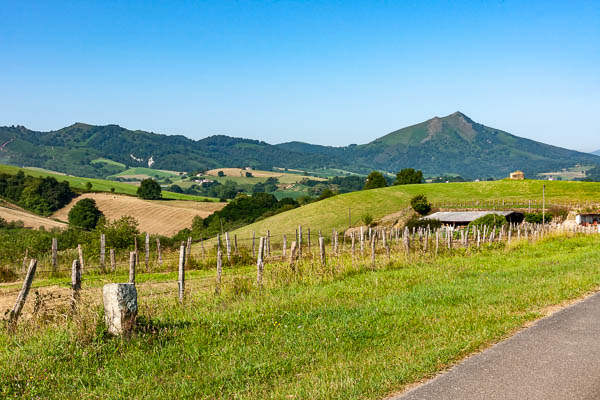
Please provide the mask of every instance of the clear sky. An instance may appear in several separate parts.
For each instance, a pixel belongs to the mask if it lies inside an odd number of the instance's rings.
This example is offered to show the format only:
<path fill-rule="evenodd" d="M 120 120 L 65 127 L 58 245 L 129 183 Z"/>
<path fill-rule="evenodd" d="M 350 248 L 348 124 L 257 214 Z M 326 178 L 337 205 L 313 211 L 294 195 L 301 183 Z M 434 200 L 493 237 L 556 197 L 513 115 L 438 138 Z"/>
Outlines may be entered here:
<path fill-rule="evenodd" d="M 200 138 L 215 134 L 261 139 L 273 143 L 295 140 L 331 145 L 365 143 L 396 129 L 459 110 L 476 121 L 532 139 L 579 150 L 600 150 L 600 1 L 362 1 L 152 1 L 0 1 L 0 125 L 23 125 L 36 130 L 55 130 L 79 121 L 95 124 L 115 123 L 130 128 Z"/>

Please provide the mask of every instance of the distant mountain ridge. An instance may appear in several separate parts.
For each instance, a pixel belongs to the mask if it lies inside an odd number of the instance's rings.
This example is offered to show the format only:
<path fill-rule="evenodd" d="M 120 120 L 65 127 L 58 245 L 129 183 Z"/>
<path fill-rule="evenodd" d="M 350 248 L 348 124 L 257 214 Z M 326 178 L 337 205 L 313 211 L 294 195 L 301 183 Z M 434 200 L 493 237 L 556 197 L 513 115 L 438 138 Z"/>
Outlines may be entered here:
<path fill-rule="evenodd" d="M 600 150 L 598 150 L 591 153 L 592 154 L 600 156 Z"/>
<path fill-rule="evenodd" d="M 114 166 L 107 163 L 91 162 L 97 159 L 104 158 L 131 166 L 147 166 L 150 159 L 152 168 L 185 171 L 214 168 L 251 166 L 260 169 L 283 167 L 298 169 L 338 168 L 358 173 L 367 173 L 373 169 L 394 172 L 406 167 L 421 169 L 428 175 L 458 174 L 468 178 L 503 177 L 513 170 L 522 169 L 531 178 L 537 173 L 558 170 L 578 164 L 600 165 L 600 156 L 573 151 L 514 136 L 506 132 L 477 123 L 462 113 L 457 112 L 445 117 L 435 117 L 427 121 L 392 132 L 367 144 L 342 147 L 319 146 L 301 142 L 291 142 L 273 145 L 261 141 L 218 135 L 196 141 L 179 135 L 165 135 L 142 131 L 132 131 L 116 125 L 97 126 L 77 123 L 56 131 L 44 132 L 33 131 L 21 126 L 0 127 L 0 162 L 14 165 L 40 167 L 79 176 L 102 177 L 115 173 Z"/>

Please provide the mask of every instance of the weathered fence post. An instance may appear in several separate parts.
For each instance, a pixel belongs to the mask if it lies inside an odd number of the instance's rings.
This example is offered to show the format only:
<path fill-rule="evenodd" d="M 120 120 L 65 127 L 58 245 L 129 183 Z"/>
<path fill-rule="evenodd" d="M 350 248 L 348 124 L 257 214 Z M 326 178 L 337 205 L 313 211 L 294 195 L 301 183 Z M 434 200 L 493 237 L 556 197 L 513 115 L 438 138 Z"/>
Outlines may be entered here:
<path fill-rule="evenodd" d="M 270 230 L 267 230 L 266 245 L 266 255 L 269 257 L 271 257 L 271 239 Z"/>
<path fill-rule="evenodd" d="M 17 298 L 15 305 L 11 311 L 9 317 L 9 326 L 12 330 L 15 327 L 18 319 L 21 314 L 24 305 L 28 296 L 34 277 L 37 266 L 37 260 L 33 258 L 30 262 L 24 282 L 21 290 Z"/>
<path fill-rule="evenodd" d="M 319 250 L 320 258 L 322 266 L 325 266 L 326 264 L 326 255 L 325 248 L 324 239 L 321 235 L 321 237 L 319 237 Z"/>
<path fill-rule="evenodd" d="M 222 277 L 222 254 L 220 249 L 217 250 L 217 255 L 216 266 L 217 272 L 216 285 L 215 294 L 218 295 L 220 294 L 221 289 L 220 289 Z"/>
<path fill-rule="evenodd" d="M 297 255 L 297 245 L 296 241 L 294 241 L 291 243 L 290 254 L 290 266 L 293 272 L 294 271 L 295 272 L 296 271 L 295 266 L 295 262 Z"/>
<path fill-rule="evenodd" d="M 376 235 L 371 235 L 371 253 L 372 269 L 376 268 L 375 267 L 376 255 L 375 253 L 376 251 L 376 243 L 375 245 L 376 239 Z"/>
<path fill-rule="evenodd" d="M 282 259 L 285 259 L 286 255 L 287 242 L 287 238 L 286 235 L 283 235 L 282 255 Z"/>
<path fill-rule="evenodd" d="M 311 230 L 309 227 L 307 230 L 307 251 L 310 255 L 311 251 Z"/>
<path fill-rule="evenodd" d="M 231 246 L 228 232 L 225 233 L 226 249 L 226 253 L 228 262 L 231 262 Z"/>
<path fill-rule="evenodd" d="M 178 278 L 179 300 L 181 302 L 183 302 L 185 289 L 185 272 L 186 250 L 186 246 L 184 242 L 181 242 L 179 259 Z"/>
<path fill-rule="evenodd" d="M 57 238 L 52 238 L 52 269 L 55 274 L 58 270 L 58 260 L 57 255 L 58 249 Z"/>
<path fill-rule="evenodd" d="M 237 234 L 234 234 L 234 254 L 237 255 L 238 255 L 238 247 Z"/>
<path fill-rule="evenodd" d="M 82 248 L 80 244 L 79 243 L 77 248 L 78 250 L 78 255 L 79 259 L 80 267 L 82 270 L 84 267 L 84 261 Z"/>
<path fill-rule="evenodd" d="M 137 257 L 135 252 L 130 252 L 129 273 L 129 283 L 135 284 L 135 280 L 136 268 Z"/>
<path fill-rule="evenodd" d="M 149 267 L 149 263 L 150 243 L 150 237 L 148 233 L 146 233 L 145 236 L 145 263 L 146 271 L 148 271 Z"/>
<path fill-rule="evenodd" d="M 364 233 L 362 225 L 360 228 L 360 245 L 361 257 L 365 256 L 364 255 Z"/>
<path fill-rule="evenodd" d="M 351 232 L 351 249 L 352 255 L 354 258 L 355 254 L 355 233 L 353 232 Z"/>
<path fill-rule="evenodd" d="M 105 234 L 101 234 L 100 239 L 100 267 L 103 273 L 106 269 L 105 258 L 105 251 L 106 239 Z"/>
<path fill-rule="evenodd" d="M 192 246 L 193 240 L 191 236 L 187 238 L 186 253 L 186 257 L 185 264 L 188 266 L 192 251 Z"/>
<path fill-rule="evenodd" d="M 162 256 L 162 252 L 160 240 L 157 236 L 156 240 L 157 250 L 157 257 L 159 266 L 162 266 L 163 262 Z"/>
<path fill-rule="evenodd" d="M 113 273 L 116 269 L 116 268 L 115 249 L 113 248 L 112 247 L 109 251 L 110 257 L 111 266 L 111 270 Z"/>
<path fill-rule="evenodd" d="M 259 246 L 257 260 L 257 284 L 259 287 L 262 286 L 263 271 L 264 269 L 263 254 L 265 245 L 264 240 L 265 242 L 265 237 L 260 237 L 259 242 Z"/>
<path fill-rule="evenodd" d="M 303 226 L 299 225 L 298 230 L 298 254 L 301 259 L 302 256 L 302 227 Z"/>
<path fill-rule="evenodd" d="M 72 313 L 76 311 L 77 304 L 80 300 L 81 280 L 81 266 L 78 260 L 74 260 L 72 264 L 71 279 L 72 294 L 71 301 L 71 307 Z"/>

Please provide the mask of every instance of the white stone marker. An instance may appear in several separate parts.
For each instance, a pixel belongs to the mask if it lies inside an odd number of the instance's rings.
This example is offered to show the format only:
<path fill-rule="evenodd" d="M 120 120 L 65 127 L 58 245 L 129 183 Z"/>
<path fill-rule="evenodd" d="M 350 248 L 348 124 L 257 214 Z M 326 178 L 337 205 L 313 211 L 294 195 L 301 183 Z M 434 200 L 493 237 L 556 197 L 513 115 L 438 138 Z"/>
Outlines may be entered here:
<path fill-rule="evenodd" d="M 105 315 L 105 319 L 108 330 L 108 332 L 114 335 L 126 335 L 131 332 L 135 324 L 138 309 L 137 304 L 137 292 L 134 284 L 130 283 L 114 283 L 103 286 L 103 296 Z"/>

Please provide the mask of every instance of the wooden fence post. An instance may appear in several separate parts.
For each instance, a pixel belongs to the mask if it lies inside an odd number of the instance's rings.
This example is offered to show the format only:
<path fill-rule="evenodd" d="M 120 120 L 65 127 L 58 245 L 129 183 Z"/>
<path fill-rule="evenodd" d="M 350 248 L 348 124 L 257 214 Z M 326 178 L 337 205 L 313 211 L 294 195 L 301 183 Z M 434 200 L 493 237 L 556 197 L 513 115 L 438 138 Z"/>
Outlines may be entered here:
<path fill-rule="evenodd" d="M 115 248 L 111 248 L 109 252 L 110 254 L 111 270 L 113 273 L 116 269 Z"/>
<path fill-rule="evenodd" d="M 311 251 L 311 230 L 309 227 L 307 230 L 307 251 L 310 255 Z"/>
<path fill-rule="evenodd" d="M 71 283 L 72 291 L 71 304 L 71 308 L 72 312 L 76 312 L 77 304 L 80 300 L 81 280 L 81 266 L 79 260 L 74 260 L 72 264 Z"/>
<path fill-rule="evenodd" d="M 220 289 L 222 277 L 222 254 L 220 249 L 217 250 L 217 255 L 216 266 L 217 272 L 216 285 L 215 294 L 218 295 L 220 294 L 221 289 Z"/>
<path fill-rule="evenodd" d="M 228 232 L 225 233 L 226 249 L 226 253 L 228 262 L 231 262 L 231 246 Z"/>
<path fill-rule="evenodd" d="M 298 254 L 301 259 L 302 256 L 302 227 L 303 226 L 299 225 L 298 230 Z"/>
<path fill-rule="evenodd" d="M 146 271 L 148 271 L 149 267 L 149 263 L 150 243 L 150 237 L 148 233 L 146 233 L 145 236 L 145 263 Z"/>
<path fill-rule="evenodd" d="M 237 255 L 238 255 L 238 245 L 237 234 L 234 234 L 234 254 Z"/>
<path fill-rule="evenodd" d="M 15 305 L 11 311 L 9 317 L 9 326 L 12 330 L 16 325 L 17 321 L 22 311 L 23 307 L 25 303 L 30 290 L 37 266 L 37 260 L 33 258 L 30 262 L 24 282 L 21 290 L 17 298 Z"/>
<path fill-rule="evenodd" d="M 103 273 L 104 272 L 106 271 L 105 255 L 105 251 L 106 239 L 105 234 L 101 234 L 100 239 L 100 267 Z"/>
<path fill-rule="evenodd" d="M 186 266 L 187 264 L 188 266 L 192 251 L 192 245 L 193 241 L 191 236 L 187 238 L 186 256 Z"/>
<path fill-rule="evenodd" d="M 271 257 L 271 239 L 270 230 L 267 230 L 266 245 L 266 255 L 269 257 Z"/>
<path fill-rule="evenodd" d="M 57 238 L 52 238 L 52 268 L 54 273 L 58 272 L 58 262 L 57 253 L 58 249 Z"/>
<path fill-rule="evenodd" d="M 355 255 L 355 233 L 353 232 L 351 232 L 351 247 L 352 257 L 356 256 Z"/>
<path fill-rule="evenodd" d="M 82 248 L 80 244 L 78 244 L 78 252 L 80 267 L 83 271 L 84 265 L 84 261 Z"/>
<path fill-rule="evenodd" d="M 290 254 L 290 266 L 293 272 L 294 271 L 295 272 L 296 271 L 295 266 L 295 262 L 297 255 L 297 245 L 296 241 L 294 241 L 291 243 Z"/>
<path fill-rule="evenodd" d="M 137 261 L 136 253 L 134 252 L 130 252 L 129 273 L 129 283 L 131 283 L 135 284 L 136 263 Z"/>
<path fill-rule="evenodd" d="M 179 259 L 178 278 L 179 300 L 181 302 L 183 302 L 185 289 L 185 270 L 186 250 L 186 246 L 184 242 L 181 242 Z"/>
<path fill-rule="evenodd" d="M 162 266 L 163 262 L 162 256 L 162 252 L 160 240 L 157 236 L 156 240 L 157 250 L 157 257 L 159 266 Z"/>
<path fill-rule="evenodd" d="M 325 266 L 326 264 L 326 257 L 325 248 L 324 239 L 321 235 L 321 237 L 319 237 L 319 248 L 320 258 L 322 266 Z"/>
<path fill-rule="evenodd" d="M 287 242 L 287 238 L 285 234 L 283 236 L 282 254 L 282 259 L 285 259 L 286 255 Z"/>
<path fill-rule="evenodd" d="M 265 243 L 264 244 L 265 239 L 264 237 L 260 237 L 259 242 L 258 254 L 257 259 L 257 285 L 260 287 L 262 284 L 262 282 L 264 266 L 263 258 Z"/>

